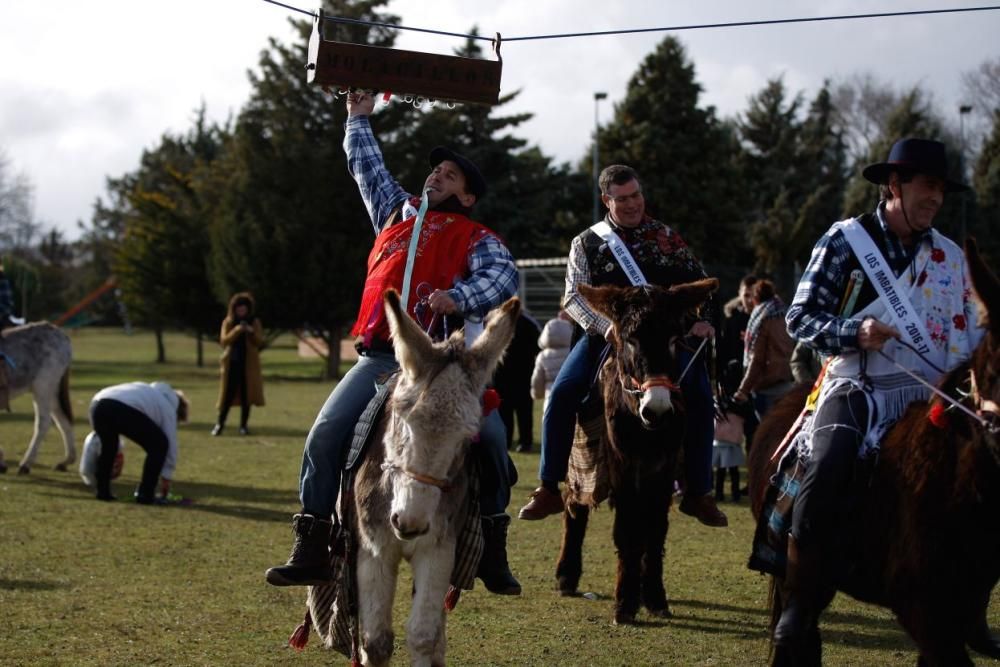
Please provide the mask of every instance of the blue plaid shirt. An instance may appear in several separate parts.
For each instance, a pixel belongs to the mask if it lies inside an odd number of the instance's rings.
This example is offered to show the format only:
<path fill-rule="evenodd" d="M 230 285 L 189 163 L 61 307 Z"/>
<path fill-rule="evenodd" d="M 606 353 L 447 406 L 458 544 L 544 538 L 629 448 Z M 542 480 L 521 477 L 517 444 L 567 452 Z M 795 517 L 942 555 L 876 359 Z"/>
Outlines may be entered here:
<path fill-rule="evenodd" d="M 367 116 L 352 116 L 346 121 L 344 145 L 349 171 L 357 183 L 376 234 L 380 233 L 387 224 L 390 214 L 403 205 L 405 214 L 399 219 L 407 218 L 416 213 L 415 209 L 410 212 L 408 202 L 414 196 L 405 191 L 386 169 L 382 155 Z M 499 238 L 490 234 L 483 234 L 474 244 L 468 258 L 469 277 L 455 283 L 448 293 L 466 320 L 481 321 L 487 313 L 518 292 L 519 278 L 514 258 Z"/>
<path fill-rule="evenodd" d="M 831 228 L 817 243 L 786 314 L 787 330 L 792 337 L 825 354 L 837 354 L 858 349 L 857 338 L 862 319 L 839 316 L 838 311 L 849 281 L 849 270 L 854 253 L 842 232 Z M 884 216 L 884 201 L 876 208 L 876 215 L 885 239 L 885 258 L 898 278 L 909 267 L 913 267 L 913 259 L 923 243 L 931 243 L 930 229 L 920 234 L 908 250 L 886 224 Z"/>

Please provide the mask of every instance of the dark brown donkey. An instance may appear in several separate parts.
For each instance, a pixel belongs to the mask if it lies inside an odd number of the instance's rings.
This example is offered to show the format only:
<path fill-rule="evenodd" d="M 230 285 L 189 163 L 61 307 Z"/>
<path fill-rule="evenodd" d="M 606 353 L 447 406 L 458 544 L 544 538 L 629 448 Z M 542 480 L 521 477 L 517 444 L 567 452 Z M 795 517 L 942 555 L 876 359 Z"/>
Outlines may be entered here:
<path fill-rule="evenodd" d="M 965 648 L 1000 658 L 1000 642 L 990 634 L 986 618 L 991 593 L 1000 576 L 1000 444 L 997 432 L 1000 390 L 1000 282 L 982 261 L 972 241 L 966 247 L 974 287 L 985 307 L 990 325 L 971 359 L 946 375 L 939 388 L 956 399 L 967 393 L 964 405 L 981 416 L 979 421 L 955 409 L 946 412 L 948 423 L 929 421 L 929 410 L 942 399 L 913 405 L 885 438 L 871 483 L 860 492 L 861 516 L 847 516 L 842 543 L 848 546 L 846 573 L 837 580 L 837 588 L 857 599 L 890 608 L 920 650 L 919 665 L 973 665 Z M 758 517 L 768 481 L 776 468 L 771 456 L 804 403 L 802 391 L 778 404 L 765 418 L 754 440 L 749 465 L 753 512 Z M 802 652 L 808 664 L 819 664 L 821 652 L 818 624 L 810 634 L 813 645 Z M 774 595 L 771 626 L 780 613 L 782 595 Z M 831 588 L 824 597 L 824 608 L 836 593 Z M 782 581 L 775 580 L 780 594 Z"/>
<path fill-rule="evenodd" d="M 612 347 L 598 378 L 604 401 L 603 421 L 605 437 L 599 437 L 597 460 L 604 462 L 610 504 L 615 510 L 613 537 L 618 555 L 614 623 L 634 623 L 641 603 L 654 617 L 668 617 L 670 613 L 662 576 L 664 551 L 674 479 L 684 431 L 683 401 L 678 386 L 683 369 L 678 368 L 676 353 L 690 324 L 688 315 L 719 286 L 714 278 L 664 289 L 656 287 L 580 287 L 580 292 L 593 308 L 613 322 Z M 578 502 L 571 474 L 564 517 L 564 537 L 556 573 L 561 594 L 575 595 L 582 570 L 582 549 L 591 503 Z M 602 499 L 602 494 L 593 494 L 594 504 Z"/>

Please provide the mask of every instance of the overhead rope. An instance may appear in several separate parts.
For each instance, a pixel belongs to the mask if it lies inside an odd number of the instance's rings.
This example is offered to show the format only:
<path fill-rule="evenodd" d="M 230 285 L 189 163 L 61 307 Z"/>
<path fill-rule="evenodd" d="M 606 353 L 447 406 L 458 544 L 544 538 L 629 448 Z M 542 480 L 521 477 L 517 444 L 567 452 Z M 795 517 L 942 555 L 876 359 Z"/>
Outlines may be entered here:
<path fill-rule="evenodd" d="M 662 32 L 674 32 L 705 29 L 759 26 L 882 18 L 979 12 L 1000 10 L 1000 5 L 960 8 L 935 9 L 808 17 L 694 24 L 646 28 L 639 28 L 599 31 L 504 37 L 505 42 L 518 41 L 541 40 Z M 494 37 L 399 25 L 389 23 L 325 15 L 325 19 L 330 22 L 426 33 L 474 40 L 493 41 Z M 316 13 L 273 0 L 262 1 L 316 18 Z"/>

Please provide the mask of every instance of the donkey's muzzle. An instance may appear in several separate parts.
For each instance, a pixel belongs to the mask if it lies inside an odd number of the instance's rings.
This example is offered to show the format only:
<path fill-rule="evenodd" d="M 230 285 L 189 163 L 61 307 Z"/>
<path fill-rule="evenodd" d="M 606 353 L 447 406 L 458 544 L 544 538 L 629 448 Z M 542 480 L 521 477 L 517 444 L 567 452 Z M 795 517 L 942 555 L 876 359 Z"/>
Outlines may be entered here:
<path fill-rule="evenodd" d="M 396 536 L 402 540 L 413 540 L 427 533 L 431 527 L 429 523 L 420 526 L 415 526 L 402 521 L 398 512 L 393 512 L 390 517 L 390 523 Z"/>

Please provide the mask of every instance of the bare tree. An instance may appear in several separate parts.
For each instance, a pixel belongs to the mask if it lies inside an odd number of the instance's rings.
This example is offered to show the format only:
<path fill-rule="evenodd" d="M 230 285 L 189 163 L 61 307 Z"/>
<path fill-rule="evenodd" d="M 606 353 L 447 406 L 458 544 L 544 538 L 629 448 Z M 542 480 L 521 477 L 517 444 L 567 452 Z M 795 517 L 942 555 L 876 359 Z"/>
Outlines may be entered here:
<path fill-rule="evenodd" d="M 963 72 L 961 76 L 962 88 L 962 97 L 961 104 L 971 107 L 970 118 L 963 129 L 966 145 L 971 155 L 978 155 L 985 140 L 993 126 L 995 113 L 1000 110 L 1000 57 L 982 62 L 977 69 Z"/>
<path fill-rule="evenodd" d="M 14 173 L 12 162 L 0 148 L 0 251 L 29 248 L 40 230 L 40 225 L 34 220 L 33 209 L 33 186 L 25 173 Z"/>
<path fill-rule="evenodd" d="M 840 115 L 840 126 L 843 130 L 849 161 L 856 164 L 867 159 L 875 143 L 884 136 L 888 126 L 888 117 L 901 101 L 902 95 L 889 83 L 879 80 L 870 72 L 853 74 L 833 87 L 833 105 Z"/>

